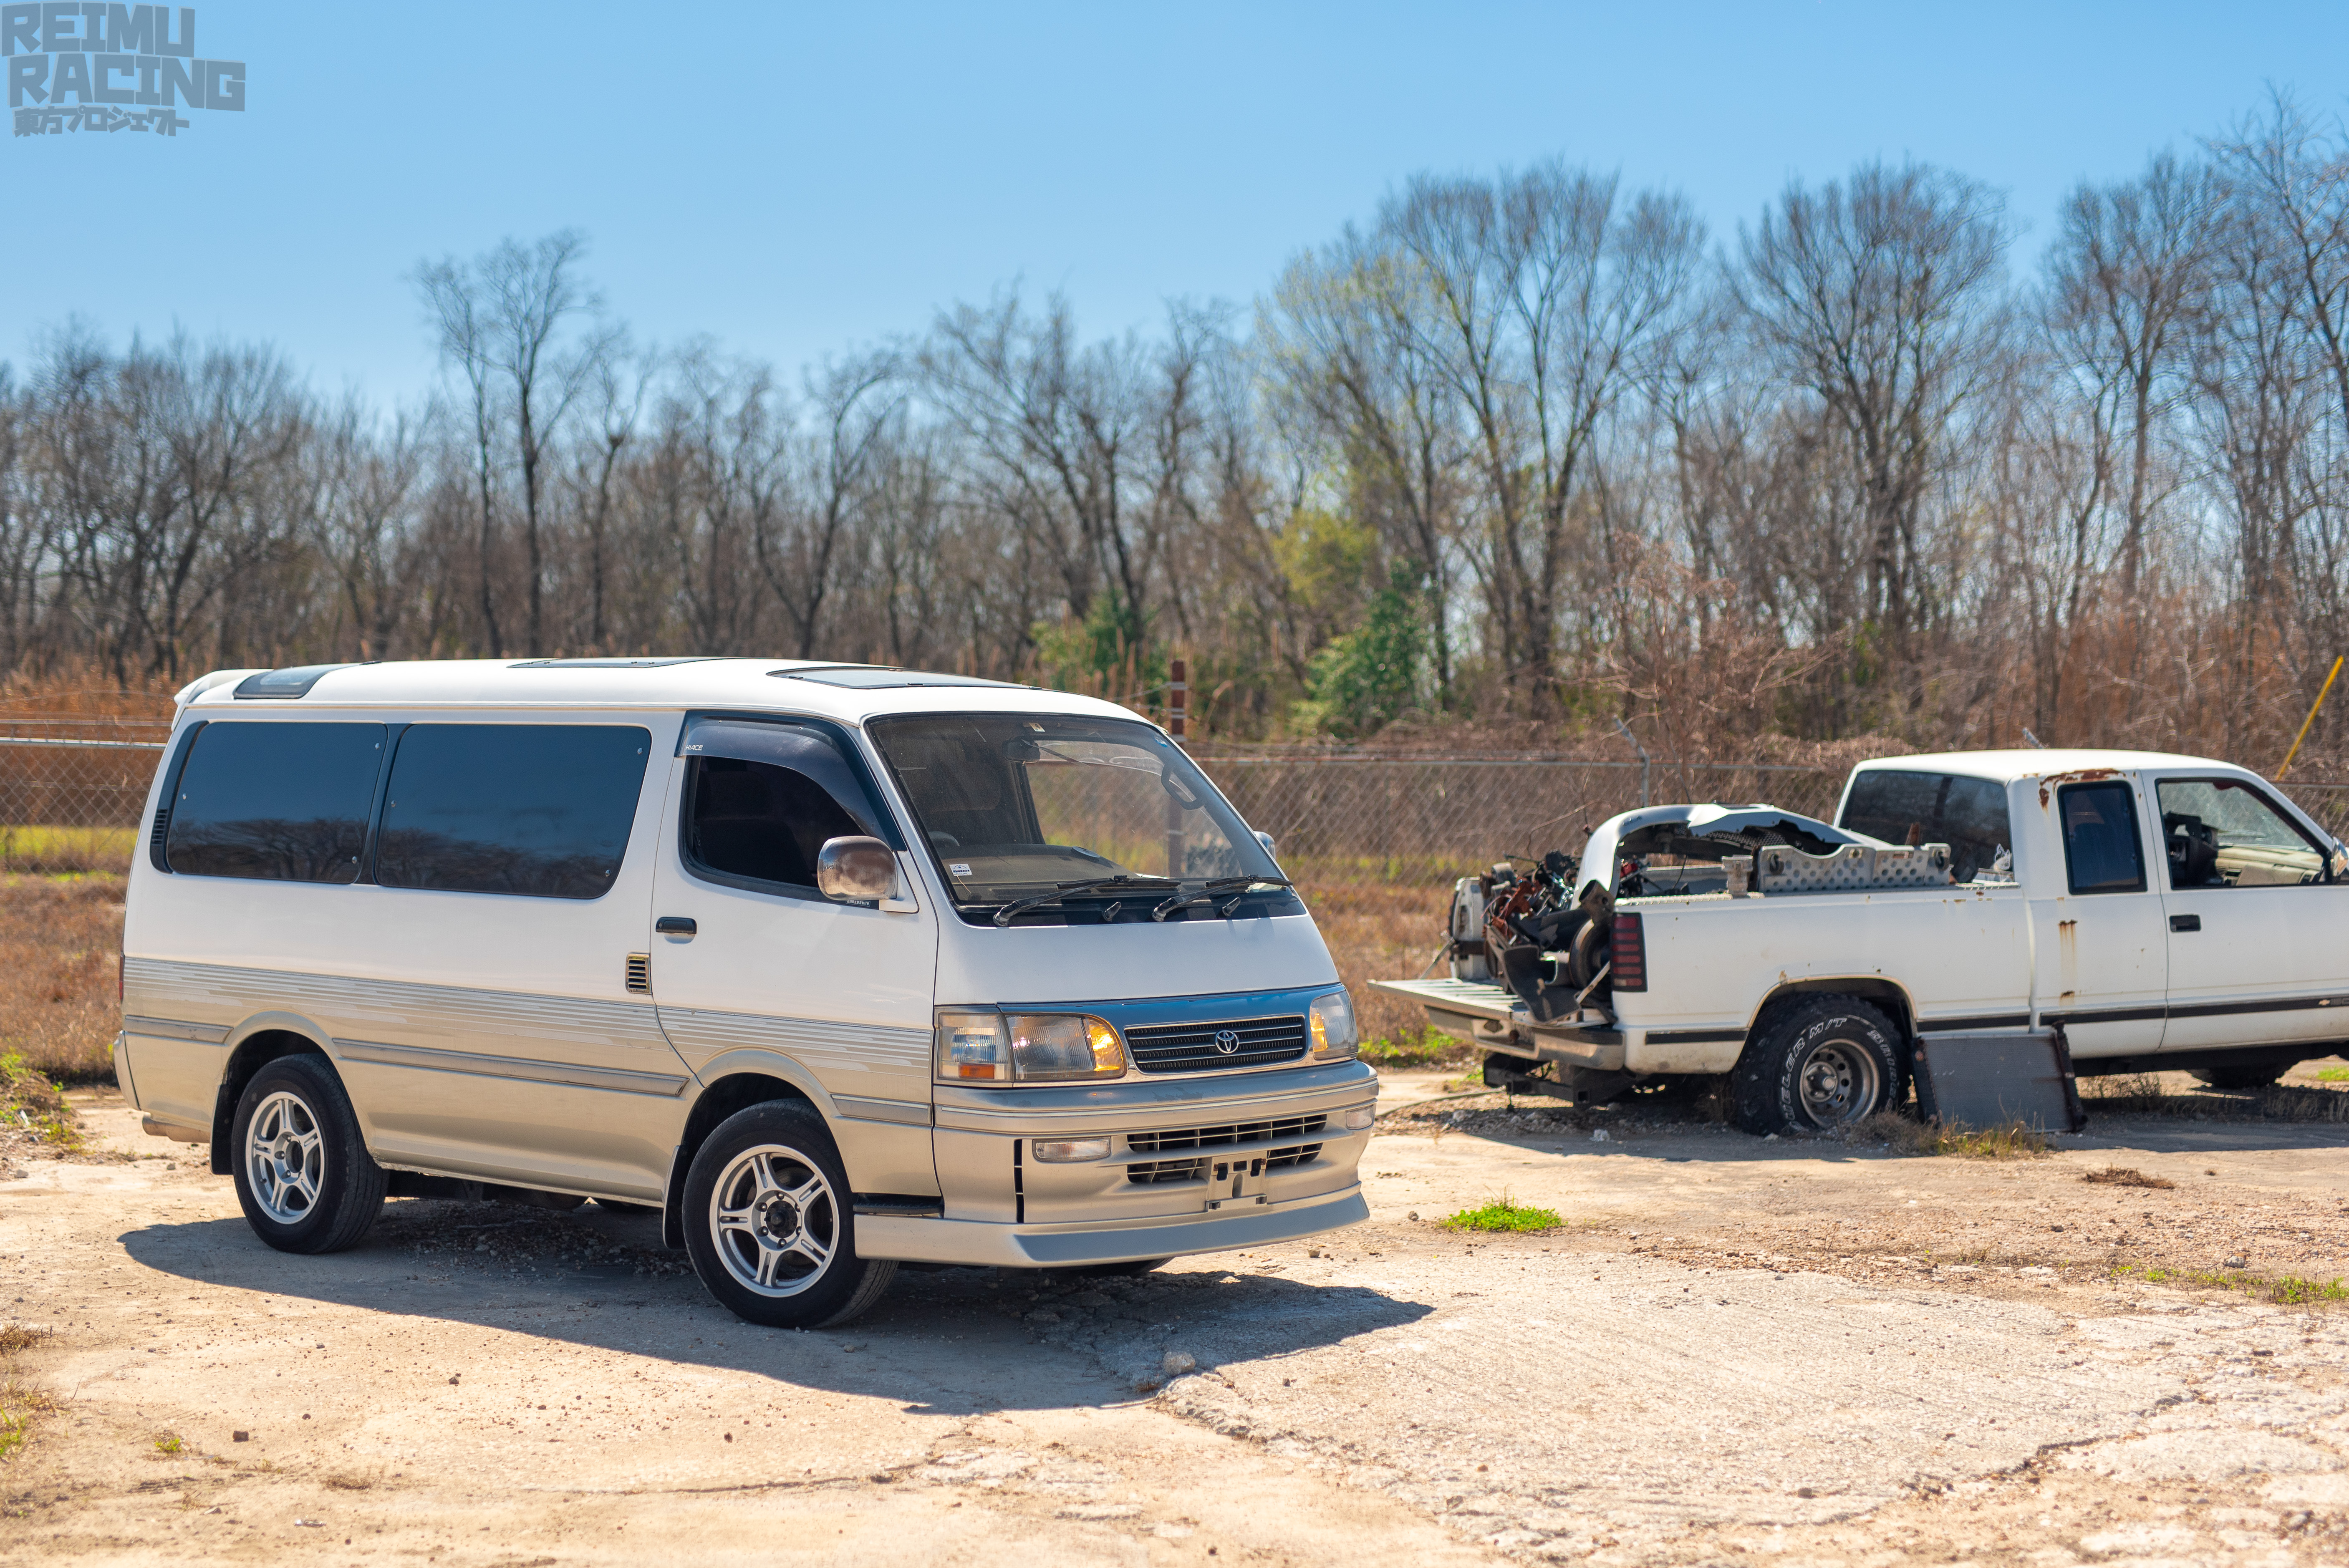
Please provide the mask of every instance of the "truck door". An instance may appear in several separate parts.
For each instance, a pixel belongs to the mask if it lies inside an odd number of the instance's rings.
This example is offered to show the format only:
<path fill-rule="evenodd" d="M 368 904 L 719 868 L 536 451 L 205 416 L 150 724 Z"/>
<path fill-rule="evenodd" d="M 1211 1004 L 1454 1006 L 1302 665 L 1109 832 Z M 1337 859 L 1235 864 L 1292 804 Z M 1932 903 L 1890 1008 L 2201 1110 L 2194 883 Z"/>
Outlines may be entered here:
<path fill-rule="evenodd" d="M 2155 784 L 2166 862 L 2169 1010 L 2165 1051 L 2308 1041 L 2331 1042 L 2349 1037 L 2349 966 L 2342 960 L 2341 934 L 2349 913 L 2349 885 L 2330 879 L 2325 851 L 2278 804 L 2248 780 L 2221 777 L 2168 777 Z"/>
<path fill-rule="evenodd" d="M 2033 898 L 2036 1002 L 2042 1023 L 2063 1023 L 2075 1058 L 2135 1055 L 2157 1051 L 2163 1038 L 2168 954 L 2163 895 L 2148 881 L 2138 788 L 2125 777 L 2058 785 L 2054 801 L 2064 859 L 2060 896 Z"/>
<path fill-rule="evenodd" d="M 872 903 L 834 903 L 816 888 L 816 854 L 833 837 L 870 835 L 889 843 L 905 867 L 905 841 L 844 731 L 817 722 L 725 718 L 689 722 L 672 762 L 671 818 L 657 859 L 649 980 L 664 1032 L 705 1084 L 732 1069 L 773 1071 L 767 1059 L 784 1058 L 823 1090 L 848 1175 L 857 1192 L 926 1195 L 938 1192 L 931 1146 L 932 1014 L 938 917 L 912 898 L 911 871 L 901 869 L 899 896 Z"/>

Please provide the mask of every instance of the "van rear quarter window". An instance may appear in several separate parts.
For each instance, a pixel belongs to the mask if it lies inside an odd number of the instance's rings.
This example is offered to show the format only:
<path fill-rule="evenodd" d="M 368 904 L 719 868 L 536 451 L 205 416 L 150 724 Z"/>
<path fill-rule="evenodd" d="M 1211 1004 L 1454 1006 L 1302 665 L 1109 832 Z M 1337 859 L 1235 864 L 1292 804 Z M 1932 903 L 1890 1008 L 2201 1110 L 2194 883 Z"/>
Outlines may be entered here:
<path fill-rule="evenodd" d="M 624 858 L 647 767 L 650 732 L 636 726 L 417 724 L 401 733 L 392 766 L 376 858 L 376 881 L 388 887 L 575 899 L 597 899 L 612 886 Z"/>
<path fill-rule="evenodd" d="M 164 861 L 174 873 L 310 882 L 349 883 L 358 880 L 367 820 L 388 729 L 380 724 L 212 722 L 195 737 L 171 806 Z"/>

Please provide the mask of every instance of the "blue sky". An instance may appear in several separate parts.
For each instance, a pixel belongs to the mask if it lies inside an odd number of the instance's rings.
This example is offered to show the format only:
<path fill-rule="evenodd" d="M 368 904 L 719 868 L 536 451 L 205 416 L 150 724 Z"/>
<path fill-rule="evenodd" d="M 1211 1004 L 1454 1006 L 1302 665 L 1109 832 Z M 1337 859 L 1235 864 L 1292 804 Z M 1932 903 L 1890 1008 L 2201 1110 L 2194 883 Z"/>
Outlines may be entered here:
<path fill-rule="evenodd" d="M 1249 303 L 1298 250 L 1329 237 L 1414 170 L 1485 171 L 1555 155 L 1686 191 L 1723 241 L 1791 178 L 1832 179 L 1868 157 L 1951 165 L 2007 191 L 2028 265 L 2075 180 L 2125 177 L 2158 146 L 2185 148 L 2262 102 L 2271 82 L 2332 114 L 2349 93 L 2349 7 L 2325 5 L 333 5 L 200 0 L 197 55 L 248 62 L 246 112 L 196 111 L 175 140 L 127 133 L 10 138 L 0 151 L 9 242 L 0 247 L 0 356 L 22 359 L 34 335 L 77 313 L 116 339 L 172 329 L 272 340 L 326 389 L 354 384 L 381 400 L 419 395 L 435 374 L 409 276 L 419 260 L 575 225 L 592 237 L 590 271 L 614 312 L 663 343 L 702 334 L 787 367 L 924 326 L 939 306 L 1014 280 L 1069 294 L 1089 335 L 1153 325 L 1169 294 Z"/>

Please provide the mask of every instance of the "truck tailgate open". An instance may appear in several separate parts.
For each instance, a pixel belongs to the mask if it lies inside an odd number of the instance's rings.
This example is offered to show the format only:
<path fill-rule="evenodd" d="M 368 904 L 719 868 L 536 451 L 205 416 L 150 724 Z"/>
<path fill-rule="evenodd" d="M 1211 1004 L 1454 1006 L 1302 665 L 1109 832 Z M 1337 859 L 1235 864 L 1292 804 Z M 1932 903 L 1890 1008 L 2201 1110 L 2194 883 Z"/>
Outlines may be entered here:
<path fill-rule="evenodd" d="M 1472 1044 L 1536 1060 L 1554 1060 L 1602 1070 L 1621 1070 L 1625 1057 L 1621 1032 L 1612 1027 L 1560 1022 L 1535 1024 L 1524 1004 L 1508 989 L 1487 983 L 1438 978 L 1409 981 L 1372 980 L 1371 987 L 1421 1003 L 1432 1026 Z"/>

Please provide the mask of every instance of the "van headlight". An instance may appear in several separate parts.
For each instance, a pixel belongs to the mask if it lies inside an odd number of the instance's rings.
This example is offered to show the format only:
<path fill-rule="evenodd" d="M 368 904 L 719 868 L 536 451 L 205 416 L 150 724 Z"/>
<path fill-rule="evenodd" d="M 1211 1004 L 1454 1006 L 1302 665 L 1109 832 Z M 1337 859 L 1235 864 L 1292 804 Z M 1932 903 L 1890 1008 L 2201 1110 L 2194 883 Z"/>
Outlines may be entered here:
<path fill-rule="evenodd" d="M 1310 1057 L 1317 1060 L 1333 1060 L 1354 1057 L 1359 1047 L 1359 1035 L 1349 994 L 1342 988 L 1314 998 L 1309 1009 L 1309 1024 L 1312 1043 Z"/>
<path fill-rule="evenodd" d="M 1098 1016 L 1061 1014 L 999 1014 L 989 1011 L 943 1010 L 936 1015 L 936 1073 L 944 1082 L 1029 1083 L 1086 1081 L 1121 1077 L 1127 1068 L 1120 1037 L 1114 1027 Z"/>

